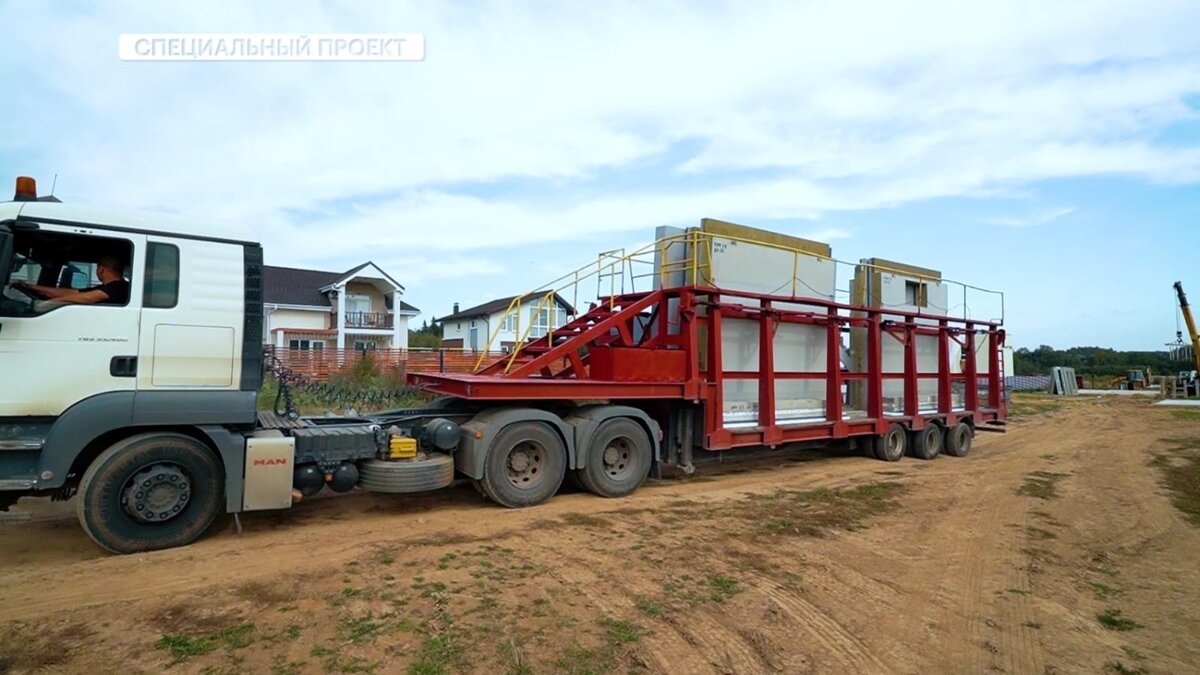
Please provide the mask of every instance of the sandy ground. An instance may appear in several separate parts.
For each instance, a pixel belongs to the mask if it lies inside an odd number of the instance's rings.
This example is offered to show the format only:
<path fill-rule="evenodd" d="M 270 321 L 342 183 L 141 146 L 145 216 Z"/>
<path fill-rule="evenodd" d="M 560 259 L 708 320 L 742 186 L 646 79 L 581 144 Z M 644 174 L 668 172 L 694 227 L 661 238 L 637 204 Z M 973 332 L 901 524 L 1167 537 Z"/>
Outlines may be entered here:
<path fill-rule="evenodd" d="M 970 458 L 887 464 L 842 452 L 785 452 L 769 461 L 719 467 L 685 480 L 654 481 L 629 499 L 605 500 L 581 493 L 564 494 L 538 508 L 510 512 L 485 503 L 468 487 L 407 499 L 367 494 L 306 502 L 285 513 L 249 515 L 241 537 L 226 529 L 184 549 L 123 558 L 101 554 L 57 505 L 21 503 L 35 514 L 32 523 L 0 525 L 0 672 L 227 672 L 592 673 L 615 672 L 740 673 L 876 672 L 1006 673 L 1200 672 L 1200 533 L 1171 505 L 1152 459 L 1179 438 L 1200 438 L 1200 424 L 1138 399 L 1113 397 L 1027 405 L 1007 435 L 980 435 Z"/>

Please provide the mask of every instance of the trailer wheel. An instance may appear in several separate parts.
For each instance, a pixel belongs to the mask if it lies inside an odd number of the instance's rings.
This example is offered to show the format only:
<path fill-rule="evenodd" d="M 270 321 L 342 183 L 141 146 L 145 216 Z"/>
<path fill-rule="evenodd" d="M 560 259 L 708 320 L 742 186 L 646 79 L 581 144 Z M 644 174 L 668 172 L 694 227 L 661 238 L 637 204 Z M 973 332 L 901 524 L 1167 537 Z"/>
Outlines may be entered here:
<path fill-rule="evenodd" d="M 560 436 L 545 424 L 538 422 L 519 422 L 504 428 L 493 441 L 488 451 L 482 483 L 484 490 L 493 501 L 510 508 L 520 508 L 542 503 L 556 493 L 561 485 L 566 471 L 566 448 Z"/>
<path fill-rule="evenodd" d="M 961 422 L 945 433 L 944 446 L 944 452 L 948 455 L 956 457 L 966 457 L 970 450 L 972 443 L 973 435 L 971 426 L 965 422 Z"/>
<path fill-rule="evenodd" d="M 647 479 L 652 462 L 653 446 L 643 427 L 630 418 L 613 418 L 602 423 L 593 436 L 584 467 L 575 472 L 579 480 L 588 491 L 604 497 L 622 497 L 632 493 Z"/>
<path fill-rule="evenodd" d="M 914 457 L 925 460 L 935 459 L 940 453 L 942 445 L 942 430 L 939 425 L 931 423 L 920 430 L 912 433 L 912 444 L 911 453 Z"/>
<path fill-rule="evenodd" d="M 877 459 L 890 462 L 899 461 L 905 454 L 908 443 L 908 434 L 903 425 L 896 423 L 889 428 L 886 433 L 874 438 L 874 455 Z"/>
<path fill-rule="evenodd" d="M 454 472 L 454 462 L 452 456 L 442 453 L 429 453 L 410 460 L 388 460 L 370 459 L 359 462 L 358 467 L 360 474 L 359 486 L 369 491 L 389 493 L 413 493 L 430 491 L 447 487 L 453 482 Z"/>
<path fill-rule="evenodd" d="M 118 442 L 106 450 L 89 466 L 80 483 L 76 514 L 83 529 L 93 541 L 110 552 L 126 554 L 182 546 L 192 543 L 208 529 L 223 508 L 224 479 L 221 464 L 209 448 L 197 440 L 181 434 L 154 433 L 134 436 Z"/>

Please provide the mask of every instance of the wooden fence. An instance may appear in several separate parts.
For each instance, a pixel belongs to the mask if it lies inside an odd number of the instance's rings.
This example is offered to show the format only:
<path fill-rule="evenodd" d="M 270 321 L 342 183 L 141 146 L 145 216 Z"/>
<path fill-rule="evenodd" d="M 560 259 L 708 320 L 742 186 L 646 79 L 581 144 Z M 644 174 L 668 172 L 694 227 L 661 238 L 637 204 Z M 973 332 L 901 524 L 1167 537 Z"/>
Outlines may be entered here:
<path fill-rule="evenodd" d="M 446 373 L 469 373 L 473 371 L 482 352 L 460 349 L 377 349 L 365 350 L 343 349 L 325 349 L 307 350 L 267 347 L 268 362 L 275 356 L 284 368 L 313 380 L 324 381 L 336 373 L 349 371 L 359 366 L 360 361 L 369 360 L 372 369 L 381 374 L 402 378 L 408 373 L 423 372 Z M 506 356 L 503 352 L 487 352 L 484 357 L 484 363 Z"/>

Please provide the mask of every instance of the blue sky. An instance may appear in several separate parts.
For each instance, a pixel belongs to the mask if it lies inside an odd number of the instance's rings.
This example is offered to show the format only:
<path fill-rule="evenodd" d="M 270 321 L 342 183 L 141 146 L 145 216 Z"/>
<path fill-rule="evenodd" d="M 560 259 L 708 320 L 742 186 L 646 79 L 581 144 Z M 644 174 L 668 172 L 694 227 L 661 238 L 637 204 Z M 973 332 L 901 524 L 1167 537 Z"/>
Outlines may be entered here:
<path fill-rule="evenodd" d="M 10 175 L 34 175 L 44 188 L 57 173 L 59 197 L 71 202 L 179 212 L 223 230 L 246 230 L 263 241 L 269 263 L 341 270 L 372 258 L 408 287 L 406 299 L 430 317 L 464 305 L 533 288 L 604 250 L 648 241 L 656 225 L 687 225 L 715 217 L 827 241 L 841 260 L 879 256 L 941 270 L 948 277 L 1004 291 L 1012 344 L 1153 349 L 1174 338 L 1173 280 L 1179 279 L 1200 298 L 1200 38 L 1200 2 L 1057 2 L 806 3 L 765 1 L 753 3 L 685 2 L 243 3 L 0 3 L 0 77 L 10 93 L 0 123 L 0 163 Z M 424 33 L 427 59 L 405 63 L 142 63 L 117 60 L 117 35 L 128 32 L 361 32 Z"/>

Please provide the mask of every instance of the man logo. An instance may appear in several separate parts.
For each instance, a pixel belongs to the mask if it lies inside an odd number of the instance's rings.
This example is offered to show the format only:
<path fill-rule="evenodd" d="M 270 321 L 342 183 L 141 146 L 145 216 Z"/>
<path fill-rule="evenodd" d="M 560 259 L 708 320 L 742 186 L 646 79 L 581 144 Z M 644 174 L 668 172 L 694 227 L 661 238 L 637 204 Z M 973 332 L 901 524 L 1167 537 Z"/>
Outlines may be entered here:
<path fill-rule="evenodd" d="M 254 466 L 267 466 L 284 465 L 288 464 L 288 460 L 285 458 L 268 458 L 266 459 L 256 459 L 253 463 Z"/>

